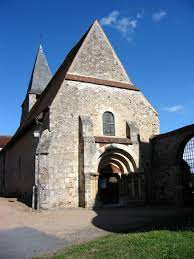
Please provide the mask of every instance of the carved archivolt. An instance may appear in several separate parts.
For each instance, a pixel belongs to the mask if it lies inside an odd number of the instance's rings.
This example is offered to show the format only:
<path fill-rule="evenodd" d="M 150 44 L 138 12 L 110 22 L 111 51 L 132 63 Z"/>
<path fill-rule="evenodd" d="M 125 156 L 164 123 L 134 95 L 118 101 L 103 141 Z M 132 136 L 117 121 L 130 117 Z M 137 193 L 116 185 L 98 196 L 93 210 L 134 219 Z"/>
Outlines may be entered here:
<path fill-rule="evenodd" d="M 133 172 L 137 172 L 137 166 L 135 161 L 133 157 L 126 151 L 122 149 L 113 147 L 111 148 L 109 147 L 100 155 L 99 160 L 98 173 L 104 167 L 109 164 L 109 165 L 113 165 L 116 168 L 118 168 L 118 171 L 122 173 L 127 174 Z"/>

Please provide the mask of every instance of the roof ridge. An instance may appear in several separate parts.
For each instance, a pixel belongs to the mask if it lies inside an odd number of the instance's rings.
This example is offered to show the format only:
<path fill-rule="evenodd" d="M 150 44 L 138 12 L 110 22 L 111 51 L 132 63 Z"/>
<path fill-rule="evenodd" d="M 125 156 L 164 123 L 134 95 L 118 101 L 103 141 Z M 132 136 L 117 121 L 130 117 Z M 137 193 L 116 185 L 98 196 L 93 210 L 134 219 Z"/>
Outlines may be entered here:
<path fill-rule="evenodd" d="M 55 73 L 42 93 L 39 98 L 30 111 L 28 115 L 24 121 L 21 126 L 26 122 L 32 113 L 36 108 L 39 104 L 45 95 L 49 90 L 52 84 L 52 83 L 55 79 L 60 73 L 63 68 L 65 72 L 64 77 L 65 80 L 65 75 L 70 66 L 72 61 L 75 57 L 81 45 L 88 33 L 92 26 L 92 24 L 89 28 L 81 38 L 76 44 L 68 53 L 65 58 L 65 59 L 59 67 L 57 71 Z"/>

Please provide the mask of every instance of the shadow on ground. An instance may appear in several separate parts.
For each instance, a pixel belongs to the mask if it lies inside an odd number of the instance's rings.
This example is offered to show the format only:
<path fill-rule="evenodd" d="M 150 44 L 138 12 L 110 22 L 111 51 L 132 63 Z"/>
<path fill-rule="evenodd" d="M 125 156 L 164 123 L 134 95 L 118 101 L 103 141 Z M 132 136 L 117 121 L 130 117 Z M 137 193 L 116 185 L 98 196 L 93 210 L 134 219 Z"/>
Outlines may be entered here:
<path fill-rule="evenodd" d="M 175 208 L 163 207 L 164 208 L 158 207 L 149 207 L 145 208 L 137 208 L 133 209 L 121 208 L 116 209 L 111 208 L 96 210 L 97 216 L 92 220 L 92 224 L 96 227 L 109 232 L 114 233 L 122 233 L 139 232 L 153 230 L 157 230 L 166 229 L 176 231 L 184 230 L 188 230 L 194 231 L 194 208 L 178 208 L 180 209 Z"/>
<path fill-rule="evenodd" d="M 144 207 L 140 208 L 111 208 L 96 210 L 95 211 L 97 215 L 94 218 L 90 210 L 88 213 L 91 217 L 90 222 L 86 216 L 87 209 L 83 211 L 81 210 L 74 210 L 69 214 L 74 216 L 74 220 L 88 220 L 88 224 L 83 225 L 83 227 L 78 230 L 76 227 L 75 231 L 69 232 L 65 232 L 66 230 L 65 223 L 68 228 L 68 223 L 66 218 L 66 214 L 64 214 L 64 220 L 60 217 L 61 230 L 63 229 L 65 235 L 61 239 L 54 235 L 58 233 L 49 234 L 42 232 L 31 227 L 19 227 L 12 229 L 0 230 L 0 258 L 13 259 L 30 258 L 44 254 L 52 253 L 57 250 L 71 245 L 85 242 L 110 233 L 125 233 L 140 232 L 163 229 L 177 231 L 186 231 L 184 230 L 194 231 L 194 208 L 184 208 L 180 209 L 167 207 Z M 79 216 L 83 213 L 82 217 Z"/>
<path fill-rule="evenodd" d="M 21 227 L 23 228 L 17 228 L 8 230 L 0 231 L 0 258 L 6 258 L 12 259 L 31 258 L 38 255 L 46 252 L 46 253 L 62 247 L 68 244 L 68 241 L 64 240 L 65 239 L 61 240 L 55 236 L 49 235 L 46 234 L 34 229 L 26 227 Z"/>

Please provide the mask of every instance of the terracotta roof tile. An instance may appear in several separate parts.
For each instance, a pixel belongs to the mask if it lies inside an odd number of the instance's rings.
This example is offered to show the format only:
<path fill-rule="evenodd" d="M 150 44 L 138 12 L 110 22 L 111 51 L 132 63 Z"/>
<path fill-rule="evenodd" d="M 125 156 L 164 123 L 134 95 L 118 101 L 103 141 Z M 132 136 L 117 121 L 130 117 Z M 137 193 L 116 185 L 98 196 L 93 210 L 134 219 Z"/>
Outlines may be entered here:
<path fill-rule="evenodd" d="M 9 141 L 12 137 L 13 136 L 0 136 L 0 148 L 3 148 Z"/>

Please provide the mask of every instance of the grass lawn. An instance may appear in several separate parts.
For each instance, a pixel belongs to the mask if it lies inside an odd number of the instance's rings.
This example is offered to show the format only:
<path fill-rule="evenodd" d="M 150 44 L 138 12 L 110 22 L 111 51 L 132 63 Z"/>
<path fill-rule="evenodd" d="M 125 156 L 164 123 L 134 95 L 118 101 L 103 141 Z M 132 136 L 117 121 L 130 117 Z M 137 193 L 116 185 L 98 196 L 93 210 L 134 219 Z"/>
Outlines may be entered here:
<path fill-rule="evenodd" d="M 85 244 L 71 247 L 59 252 L 51 257 L 52 258 L 60 259 L 61 258 L 159 258 L 179 258 L 183 259 L 188 258 L 194 258 L 194 233 L 190 231 L 178 232 L 168 231 L 163 230 L 159 231 L 153 231 L 141 233 L 122 234 L 118 234 L 107 236 Z"/>
<path fill-rule="evenodd" d="M 154 258 L 158 259 L 163 258 L 179 258 L 183 259 L 187 258 L 191 259 L 194 258 L 194 219 L 191 217 L 189 223 L 187 218 L 178 222 L 160 227 L 159 226 L 155 227 L 155 230 L 145 229 L 141 231 L 135 233 L 121 234 L 112 234 L 95 240 L 87 243 L 70 247 L 58 252 L 50 257 L 51 259 L 74 258 L 134 258 Z"/>

